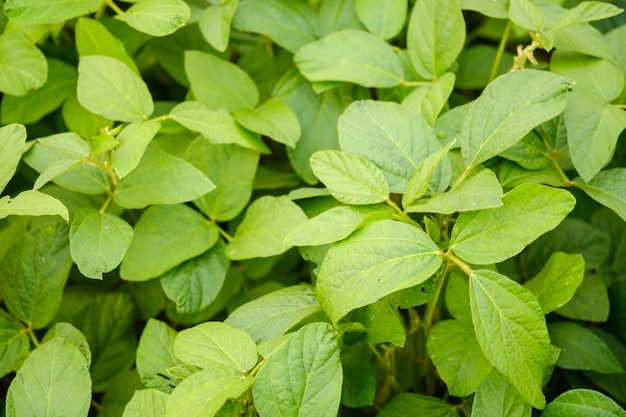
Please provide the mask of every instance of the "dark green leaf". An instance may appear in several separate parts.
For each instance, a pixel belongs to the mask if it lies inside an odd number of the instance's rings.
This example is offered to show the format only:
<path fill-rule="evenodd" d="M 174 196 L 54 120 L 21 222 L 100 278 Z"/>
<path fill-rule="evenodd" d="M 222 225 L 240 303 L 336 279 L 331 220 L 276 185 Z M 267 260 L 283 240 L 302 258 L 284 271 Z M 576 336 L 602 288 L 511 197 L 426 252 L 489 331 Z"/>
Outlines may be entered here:
<path fill-rule="evenodd" d="M 591 197 L 602 204 L 616 212 L 626 222 L 626 169 L 620 168 L 612 168 L 600 172 L 591 179 L 590 181 L 586 182 L 580 178 L 576 178 L 573 182 L 574 185 L 580 188 Z"/>
<path fill-rule="evenodd" d="M 363 343 L 350 348 L 343 347 L 341 354 L 341 363 L 343 371 L 343 384 L 342 389 L 341 404 L 354 408 L 365 407 L 373 403 L 376 390 L 376 378 L 374 368 L 371 363 L 371 352 Z"/>
<path fill-rule="evenodd" d="M 30 350 L 30 341 L 23 325 L 16 319 L 0 308 L 0 376 L 4 377 L 16 368 L 17 361 L 28 354 Z"/>
<path fill-rule="evenodd" d="M 559 315 L 576 320 L 582 320 L 601 323 L 606 321 L 609 316 L 610 307 L 610 303 L 606 285 L 600 276 L 593 274 L 586 274 L 581 284 L 578 288 L 569 302 L 555 311 Z"/>

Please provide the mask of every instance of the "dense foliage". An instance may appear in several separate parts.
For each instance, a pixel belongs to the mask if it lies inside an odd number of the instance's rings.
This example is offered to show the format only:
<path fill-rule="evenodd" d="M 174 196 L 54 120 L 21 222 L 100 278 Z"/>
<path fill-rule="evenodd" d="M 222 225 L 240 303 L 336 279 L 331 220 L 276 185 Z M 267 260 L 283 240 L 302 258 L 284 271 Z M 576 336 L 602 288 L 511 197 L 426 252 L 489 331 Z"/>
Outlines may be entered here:
<path fill-rule="evenodd" d="M 0 363 L 2 416 L 321 416 L 626 416 L 626 150 L 623 131 L 626 127 L 626 26 L 625 1 L 527 0 L 85 0 L 4 0 L 0 23 L 0 249 Z"/>

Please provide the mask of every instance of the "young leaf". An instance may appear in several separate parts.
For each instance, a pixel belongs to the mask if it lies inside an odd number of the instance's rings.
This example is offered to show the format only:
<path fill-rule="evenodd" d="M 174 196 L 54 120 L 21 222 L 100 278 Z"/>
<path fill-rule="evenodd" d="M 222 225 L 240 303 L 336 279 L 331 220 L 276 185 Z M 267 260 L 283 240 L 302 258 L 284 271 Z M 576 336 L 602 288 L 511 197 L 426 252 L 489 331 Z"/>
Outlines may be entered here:
<path fill-rule="evenodd" d="M 467 169 L 474 167 L 505 150 L 520 140 L 536 126 L 559 115 L 565 108 L 567 100 L 567 93 L 572 84 L 571 80 L 548 72 L 528 69 L 500 76 L 486 87 L 481 96 L 470 105 L 465 117 L 462 128 L 461 146 Z"/>
<path fill-rule="evenodd" d="M 581 254 L 569 254 L 562 252 L 554 252 L 542 270 L 533 278 L 523 285 L 536 296 L 542 308 L 543 313 L 546 314 L 566 304 L 572 297 L 577 289 L 583 281 L 585 267 L 585 263 Z"/>
<path fill-rule="evenodd" d="M 244 108 L 237 111 L 233 114 L 235 121 L 251 131 L 259 133 L 287 146 L 294 148 L 299 139 L 301 134 L 299 121 L 296 114 L 288 105 L 281 101 L 274 99 L 269 99 L 258 107 L 253 109 Z"/>
<path fill-rule="evenodd" d="M 27 135 L 25 127 L 19 124 L 11 124 L 6 126 L 0 127 L 0 193 L 2 192 L 14 174 L 20 161 Z"/>
<path fill-rule="evenodd" d="M 431 330 L 428 336 L 427 345 L 428 352 L 433 363 L 437 368 L 438 373 L 446 384 L 451 395 L 459 397 L 465 397 L 475 392 L 481 383 L 494 368 L 484 355 L 477 340 L 471 323 L 457 320 L 445 320 L 436 324 Z"/>
<path fill-rule="evenodd" d="M 327 253 L 321 266 L 316 287 L 318 296 L 326 312 L 335 323 L 351 310 L 370 304 L 391 293 L 420 284 L 436 272 L 442 262 L 439 250 L 429 237 L 419 229 L 410 225 L 390 220 L 383 220 L 368 225 L 360 229 L 349 238 L 333 245 Z"/>
<path fill-rule="evenodd" d="M 25 36 L 19 32 L 5 32 L 0 37 L 0 92 L 16 96 L 23 96 L 30 90 L 36 89 L 42 86 L 46 82 L 48 69 L 46 59 L 42 52 Z M 5 3 L 5 10 L 6 12 L 7 3 Z"/>
<path fill-rule="evenodd" d="M 249 75 L 238 66 L 230 62 L 208 53 L 197 51 L 185 51 L 185 72 L 189 80 L 194 97 L 212 110 L 225 110 L 231 113 L 242 108 L 253 108 L 259 103 L 259 93 L 255 83 Z"/>
<path fill-rule="evenodd" d="M 406 19 L 408 4 L 407 0 L 386 0 L 382 1 L 374 0 L 356 0 L 355 5 L 357 15 L 359 19 L 366 27 L 371 32 L 383 39 L 391 39 L 398 35 L 404 25 Z"/>
<path fill-rule="evenodd" d="M 618 168 L 613 168 L 602 171 L 596 175 L 589 182 L 585 182 L 580 178 L 573 179 L 573 185 L 580 188 L 592 198 L 611 209 L 626 221 L 626 186 L 626 169 Z"/>
<path fill-rule="evenodd" d="M 459 413 L 457 408 L 451 404 L 438 398 L 424 395 L 409 393 L 401 393 L 392 398 L 380 411 L 378 417 L 401 417 L 406 416 L 408 410 L 420 410 L 420 416 L 425 417 L 459 417 Z"/>
<path fill-rule="evenodd" d="M 148 145 L 160 129 L 161 125 L 159 122 L 151 121 L 143 121 L 132 123 L 125 125 L 116 138 L 120 143 L 111 155 L 111 163 L 113 168 L 120 179 L 124 178 L 138 166 Z"/>
<path fill-rule="evenodd" d="M 182 0 L 144 0 L 134 4 L 123 13 L 115 16 L 115 18 L 125 22 L 134 29 L 140 32 L 159 37 L 171 34 L 184 25 L 191 15 L 190 7 Z"/>
<path fill-rule="evenodd" d="M 553 344 L 562 350 L 557 362 L 557 366 L 566 369 L 592 370 L 597 372 L 614 374 L 623 373 L 624 371 L 619 361 L 605 342 L 591 331 L 574 322 L 558 322 L 549 324 L 548 329 Z"/>
<path fill-rule="evenodd" d="M 181 159 L 161 151 L 153 151 L 145 154 L 137 167 L 121 180 L 115 190 L 114 199 L 115 203 L 125 208 L 143 208 L 149 205 L 158 204 L 175 204 L 194 200 L 215 189 L 215 185 L 199 170 L 187 162 Z"/>
<path fill-rule="evenodd" d="M 623 10 L 611 4 L 598 1 L 583 1 L 559 16 L 554 26 L 549 29 L 556 30 L 564 27 L 581 23 L 588 22 L 610 18 L 623 12 Z"/>
<path fill-rule="evenodd" d="M 69 221 L 69 213 L 67 208 L 62 202 L 51 196 L 38 191 L 27 190 L 22 192 L 13 198 L 6 196 L 0 197 L 0 220 L 10 215 L 27 216 L 60 215 L 65 221 Z"/>
<path fill-rule="evenodd" d="M 255 342 L 246 332 L 221 322 L 206 322 L 179 332 L 174 343 L 174 353 L 182 362 L 211 370 L 214 365 L 221 367 L 228 367 L 239 372 L 240 376 L 257 364 L 257 352 Z"/>
<path fill-rule="evenodd" d="M 530 417 L 532 413 L 532 407 L 518 392 L 512 384 L 508 381 L 504 375 L 496 370 L 493 370 L 483 381 L 478 387 L 472 406 L 472 417 L 489 417 L 499 415 L 511 417 Z"/>
<path fill-rule="evenodd" d="M 458 0 L 418 0 L 413 9 L 408 27 L 407 46 L 410 60 L 419 76 L 425 79 L 432 80 L 436 79 L 452 65 L 463 48 L 465 41 L 465 23 Z"/>
<path fill-rule="evenodd" d="M 226 253 L 227 257 L 232 260 L 238 260 L 278 255 L 287 251 L 292 246 L 282 242 L 286 235 L 297 226 L 307 220 L 306 216 L 300 207 L 285 197 L 263 196 L 252 203 L 248 208 L 244 218 L 237 228 L 233 241 L 227 246 Z"/>
<path fill-rule="evenodd" d="M 156 389 L 142 389 L 135 392 L 130 400 L 125 407 L 122 417 L 165 417 L 165 413 L 166 405 L 169 395 Z"/>
<path fill-rule="evenodd" d="M 467 262 L 482 265 L 501 262 L 519 253 L 530 243 L 546 232 L 555 228 L 575 206 L 575 198 L 567 191 L 537 184 L 523 184 L 508 192 L 502 199 L 502 206 L 496 208 L 462 213 L 458 218 L 451 235 L 451 246 L 459 257 Z"/>
<path fill-rule="evenodd" d="M 436 194 L 426 201 L 418 201 L 408 206 L 405 206 L 406 211 L 410 213 L 417 212 L 451 214 L 455 212 L 462 212 L 480 210 L 500 207 L 502 204 L 502 188 L 495 174 L 490 169 L 483 169 L 482 171 L 466 180 L 455 189 L 441 194 Z"/>
<path fill-rule="evenodd" d="M 102 279 L 102 273 L 110 272 L 120 264 L 131 242 L 133 235 L 133 228 L 122 219 L 112 214 L 102 213 L 94 209 L 85 209 L 77 212 L 74 216 L 74 220 L 70 229 L 70 251 L 72 258 L 84 276 L 95 279 Z"/>
<path fill-rule="evenodd" d="M 399 85 L 404 77 L 404 71 L 400 59 L 391 46 L 376 36 L 364 31 L 348 29 L 331 33 L 320 40 L 306 45 L 299 49 L 294 58 L 295 63 L 304 77 L 311 81 L 341 81 L 353 83 L 368 87 L 388 88 Z"/>
<path fill-rule="evenodd" d="M 431 126 L 434 125 L 440 113 L 446 104 L 449 97 L 453 90 L 455 85 L 456 77 L 453 72 L 446 72 L 439 77 L 436 81 L 417 87 L 408 95 L 402 101 L 402 106 L 410 108 L 417 113 L 422 115 Z"/>
<path fill-rule="evenodd" d="M 320 305 L 315 295 L 315 290 L 308 286 L 300 285 L 285 288 L 262 296 L 243 305 L 234 310 L 223 323 L 245 330 L 254 340 L 256 344 L 273 339 L 282 335 L 305 318 L 321 310 Z"/>
<path fill-rule="evenodd" d="M 0 287 L 3 293 L 3 301 L 9 311 L 17 318 L 37 329 L 42 328 L 49 324 L 54 317 L 61 302 L 64 287 L 68 277 L 72 263 L 68 249 L 67 227 L 61 223 L 48 223 L 26 233 L 10 247 L 0 262 Z"/>
<path fill-rule="evenodd" d="M 155 319 L 149 319 L 141 335 L 136 352 L 136 367 L 138 372 L 145 387 L 158 389 L 169 394 L 173 389 L 172 385 L 178 383 L 167 377 L 167 369 L 180 364 L 180 360 L 174 355 L 173 348 L 177 332 L 165 323 Z"/>
<path fill-rule="evenodd" d="M 228 46 L 230 35 L 232 19 L 239 4 L 239 0 L 228 0 L 215 4 L 211 4 L 206 8 L 202 12 L 199 18 L 198 23 L 201 32 L 205 40 L 215 49 L 220 52 L 224 52 Z"/>
<path fill-rule="evenodd" d="M 389 198 L 389 188 L 381 170 L 371 162 L 360 156 L 339 151 L 328 150 L 316 152 L 311 158 L 310 163 L 314 173 L 327 187 L 330 192 L 338 201 L 348 204 L 374 204 L 383 202 Z"/>
<path fill-rule="evenodd" d="M 30 341 L 23 324 L 0 308 L 0 376 L 4 377 L 16 368 L 16 362 L 21 358 L 27 355 L 30 350 Z"/>
<path fill-rule="evenodd" d="M 495 368 L 506 376 L 522 397 L 536 408 L 542 409 L 545 405 L 545 398 L 542 391 L 543 372 L 548 364 L 551 352 L 550 339 L 543 314 L 537 300 L 531 292 L 503 275 L 489 270 L 475 270 L 470 275 L 470 302 L 473 322 L 477 338 L 485 356 Z"/>
<path fill-rule="evenodd" d="M 27 358 L 9 387 L 6 400 L 7 417 L 14 417 L 26 415 L 51 415 L 86 416 L 91 405 L 91 383 L 88 364 L 84 356 L 76 346 L 60 337 L 56 337 L 38 347 Z"/>
<path fill-rule="evenodd" d="M 89 55 L 80 57 L 78 68 L 78 80 L 77 93 L 80 104 L 93 113 L 115 120 L 126 122 L 142 121 L 153 113 L 154 105 L 150 92 L 144 81 L 125 64 L 120 60 L 108 56 L 96 55 Z"/>
<path fill-rule="evenodd" d="M 120 273 L 123 279 L 134 281 L 143 281 L 157 277 L 173 267 L 185 261 L 203 253 L 214 245 L 218 238 L 218 233 L 214 225 L 196 211 L 184 205 L 158 205 L 149 207 L 142 215 L 134 228 L 134 237 L 121 265 Z"/>
<path fill-rule="evenodd" d="M 256 407 L 260 415 L 270 416 L 287 415 L 304 415 L 312 417 L 331 417 L 337 415 L 341 394 L 342 379 L 343 379 L 340 357 L 335 330 L 327 323 L 313 323 L 305 326 L 299 330 L 288 340 L 272 353 L 257 374 L 257 380 L 252 389 Z"/>
<path fill-rule="evenodd" d="M 430 179 L 435 169 L 447 154 L 454 144 L 454 140 L 440 150 L 428 156 L 417 168 L 413 173 L 408 181 L 402 197 L 402 206 L 406 208 L 425 194 L 428 189 Z"/>
<path fill-rule="evenodd" d="M 60 2 L 56 0 L 7 0 L 4 4 L 4 13 L 14 22 L 25 24 L 53 24 L 60 23 L 78 16 L 87 15 L 95 12 L 102 7 L 102 0 L 78 0 L 67 2 Z"/>
<path fill-rule="evenodd" d="M 624 417 L 624 410 L 614 401 L 600 392 L 588 389 L 572 389 L 560 395 L 549 404 L 542 413 L 540 417 L 557 417 L 567 415 L 581 415 L 615 417 Z"/>

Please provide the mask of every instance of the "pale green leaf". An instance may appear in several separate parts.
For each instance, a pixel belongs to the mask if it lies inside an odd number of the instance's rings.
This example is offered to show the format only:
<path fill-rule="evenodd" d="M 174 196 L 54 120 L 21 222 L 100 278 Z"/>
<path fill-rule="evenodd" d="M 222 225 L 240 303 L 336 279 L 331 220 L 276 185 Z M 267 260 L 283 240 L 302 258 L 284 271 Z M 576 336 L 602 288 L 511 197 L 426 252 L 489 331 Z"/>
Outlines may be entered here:
<path fill-rule="evenodd" d="M 549 404 L 542 413 L 540 417 L 563 417 L 567 416 L 612 417 L 624 417 L 626 414 L 622 408 L 610 398 L 597 391 L 586 389 L 572 389 L 560 395 Z"/>
<path fill-rule="evenodd" d="M 440 150 L 441 146 L 432 127 L 421 117 L 405 107 L 396 103 L 368 100 L 355 102 L 349 106 L 340 118 L 338 124 L 339 140 L 342 150 L 361 156 L 378 166 L 384 173 L 392 193 L 402 193 L 415 170 L 428 156 Z M 450 179 L 449 165 L 444 162 L 433 172 L 433 178 L 441 177 Z M 442 192 L 448 185 L 436 187 L 435 192 Z"/>
<path fill-rule="evenodd" d="M 257 381 L 253 386 L 252 391 L 259 414 L 264 416 L 297 415 L 316 417 L 332 417 L 337 415 L 340 400 L 343 375 L 335 330 L 327 323 L 313 323 L 303 327 L 272 353 L 257 374 Z"/>
<path fill-rule="evenodd" d="M 458 218 L 451 235 L 451 245 L 456 255 L 467 262 L 482 265 L 500 262 L 520 253 L 526 246 L 548 231 L 555 228 L 575 206 L 575 198 L 567 191 L 537 184 L 523 184 L 506 193 L 502 199 L 502 206 L 496 208 L 462 213 Z"/>
<path fill-rule="evenodd" d="M 202 12 L 199 18 L 198 23 L 201 32 L 205 40 L 217 51 L 224 52 L 228 46 L 230 35 L 232 19 L 239 4 L 239 0 L 227 0 L 216 4 L 212 4 L 207 7 Z"/>
<path fill-rule="evenodd" d="M 404 25 L 406 19 L 408 6 L 407 0 L 356 0 L 356 13 L 359 19 L 369 31 L 384 39 L 390 39 L 398 35 Z"/>
<path fill-rule="evenodd" d="M 427 79 L 436 79 L 450 68 L 463 48 L 465 41 L 465 24 L 460 5 L 458 0 L 418 0 L 415 4 L 409 22 L 407 38 L 407 47 L 410 60 L 420 77 Z"/>
<path fill-rule="evenodd" d="M 165 36 L 173 33 L 185 24 L 192 14 L 189 7 L 183 0 L 143 0 L 134 4 L 123 13 L 115 16 L 115 18 L 125 22 L 134 29 L 140 32 L 153 36 Z"/>
<path fill-rule="evenodd" d="M 456 77 L 454 73 L 450 72 L 446 72 L 439 77 L 436 81 L 416 88 L 402 100 L 402 105 L 410 108 L 417 113 L 423 116 L 428 122 L 433 127 L 440 113 L 446 105 L 447 101 L 455 86 Z"/>
<path fill-rule="evenodd" d="M 531 291 L 537 298 L 542 308 L 543 313 L 546 314 L 566 304 L 572 297 L 577 289 L 582 284 L 585 270 L 585 263 L 581 254 L 569 254 L 562 252 L 554 252 L 544 267 L 535 277 L 524 283 L 524 287 Z"/>
<path fill-rule="evenodd" d="M 61 338 L 57 337 L 50 340 L 34 350 L 24 363 L 9 387 L 6 400 L 7 417 L 16 417 L 28 415 L 39 416 L 65 415 L 70 416 L 87 416 L 91 403 L 91 381 L 88 364 L 84 356 L 77 347 Z"/>
<path fill-rule="evenodd" d="M 389 88 L 399 85 L 404 77 L 404 71 L 399 57 L 390 45 L 374 35 L 364 31 L 348 29 L 331 33 L 320 40 L 306 45 L 299 49 L 294 58 L 295 63 L 303 76 L 311 81 L 341 81 L 354 83 L 367 87 Z"/>
<path fill-rule="evenodd" d="M 271 340 L 282 335 L 305 318 L 321 310 L 321 307 L 315 295 L 315 289 L 304 285 L 298 285 L 272 292 L 249 302 L 235 309 L 224 322 L 225 323 L 245 331 L 258 343 Z"/>
<path fill-rule="evenodd" d="M 133 229 L 128 223 L 119 217 L 93 209 L 83 209 L 76 213 L 70 229 L 70 251 L 72 258 L 77 265 L 81 273 L 87 277 L 97 279 L 102 279 L 102 273 L 110 272 L 120 264 L 131 242 L 133 235 Z"/>
<path fill-rule="evenodd" d="M 155 388 L 167 393 L 171 393 L 178 380 L 173 380 L 167 377 L 167 369 L 175 366 L 181 363 L 174 354 L 173 347 L 177 332 L 165 323 L 155 319 L 149 319 L 141 335 L 136 352 L 136 367 L 144 386 L 148 388 Z"/>
<path fill-rule="evenodd" d="M 451 141 L 447 146 L 428 156 L 415 170 L 408 181 L 402 196 L 402 206 L 406 208 L 421 197 L 428 191 L 430 179 L 435 169 L 451 149 L 455 142 Z"/>
<path fill-rule="evenodd" d="M 64 101 L 62 108 L 62 118 L 69 131 L 74 132 L 87 140 L 99 134 L 99 128 L 112 127 L 113 123 L 111 120 L 95 114 L 84 108 L 79 102 L 75 94 Z"/>
<path fill-rule="evenodd" d="M 194 97 L 212 110 L 225 110 L 230 113 L 243 108 L 254 108 L 259 102 L 259 92 L 252 78 L 240 67 L 230 62 L 211 54 L 199 51 L 185 51 L 184 61 L 186 74 L 189 80 Z"/>
<path fill-rule="evenodd" d="M 169 396 L 165 393 L 156 389 L 142 389 L 135 392 L 130 400 L 125 407 L 122 417 L 165 417 L 165 412 L 167 400 Z"/>
<path fill-rule="evenodd" d="M 471 10 L 476 11 L 484 15 L 498 19 L 504 19 L 508 18 L 508 14 L 509 0 L 460 0 L 461 7 L 465 10 Z"/>
<path fill-rule="evenodd" d="M 601 96 L 607 102 L 613 100 L 619 96 L 624 86 L 624 74 L 620 68 L 607 59 L 603 59 L 581 54 L 565 53 L 555 52 L 550 61 L 550 70 L 555 73 L 567 77 L 572 78 L 576 83 L 572 90 L 576 91 L 583 90 L 588 93 Z M 601 84 L 597 80 L 602 80 Z"/>
<path fill-rule="evenodd" d="M 44 85 L 47 78 L 48 67 L 46 59 L 42 52 L 27 38 L 19 32 L 9 32 L 0 35 L 0 91 L 15 96 L 23 96 L 30 90 L 36 89 Z"/>
<path fill-rule="evenodd" d="M 429 355 L 439 374 L 447 386 L 450 394 L 462 398 L 474 393 L 493 368 L 491 364 L 484 355 L 477 340 L 471 323 L 466 321 L 452 320 L 445 320 L 436 324 L 431 330 L 428 336 L 427 347 Z"/>
<path fill-rule="evenodd" d="M 378 417 L 406 417 L 408 410 L 419 410 L 420 417 L 459 417 L 459 413 L 456 407 L 446 401 L 433 397 L 424 395 L 409 393 L 401 393 L 392 398 L 380 411 Z"/>
<path fill-rule="evenodd" d="M 567 93 L 572 84 L 572 80 L 544 71 L 526 69 L 500 76 L 486 87 L 481 96 L 470 105 L 465 117 L 462 128 L 461 145 L 464 159 L 469 169 L 495 156 L 520 140 L 536 126 L 559 115 L 565 108 L 567 100 Z"/>
<path fill-rule="evenodd" d="M 13 198 L 6 196 L 0 198 L 0 220 L 10 215 L 29 216 L 58 215 L 68 222 L 69 218 L 69 213 L 67 208 L 62 202 L 51 196 L 38 191 L 27 190 L 22 192 Z"/>
<path fill-rule="evenodd" d="M 67 280 L 72 263 L 68 249 L 67 227 L 60 223 L 47 223 L 26 233 L 10 247 L 0 262 L 0 287 L 3 293 L 3 301 L 8 310 L 17 318 L 37 329 L 42 328 L 49 324 L 55 315 L 60 304 L 65 284 Z"/>
<path fill-rule="evenodd" d="M 102 7 L 103 0 L 8 0 L 4 2 L 4 12 L 12 21 L 25 24 L 54 24 L 63 22 L 70 19 L 95 12 Z"/>
<path fill-rule="evenodd" d="M 179 332 L 174 343 L 174 353 L 182 362 L 210 370 L 215 366 L 232 368 L 242 374 L 252 369 L 257 362 L 257 355 L 256 344 L 249 334 L 242 330 L 221 322 L 206 322 Z"/>
<path fill-rule="evenodd" d="M 573 8 L 560 15 L 554 26 L 550 29 L 555 30 L 567 26 L 573 25 L 585 22 L 589 22 L 598 20 L 607 19 L 623 12 L 623 9 L 621 9 L 612 4 L 599 1 L 582 1 Z"/>
<path fill-rule="evenodd" d="M 141 208 L 154 204 L 175 204 L 194 200 L 215 189 L 215 185 L 199 170 L 186 161 L 162 151 L 147 152 L 137 167 L 121 180 L 115 190 L 114 201 L 123 208 Z"/>
<path fill-rule="evenodd" d="M 611 50 L 601 32 L 589 23 L 583 23 L 556 30 L 555 49 L 557 50 L 575 52 L 606 59 L 613 60 Z"/>
<path fill-rule="evenodd" d="M 116 173 L 120 179 L 123 178 L 135 169 L 139 164 L 150 141 L 155 137 L 161 126 L 160 122 L 152 121 L 143 121 L 139 122 L 127 124 L 116 137 L 120 143 L 111 155 L 111 163 Z"/>
<path fill-rule="evenodd" d="M 486 357 L 498 371 L 502 372 L 517 390 L 522 397 L 536 408 L 542 409 L 545 405 L 545 399 L 542 389 L 543 374 L 551 355 L 551 344 L 544 316 L 538 301 L 532 293 L 514 281 L 496 272 L 488 270 L 475 270 L 470 275 L 470 302 L 474 327 L 478 341 Z"/>
<path fill-rule="evenodd" d="M 479 386 L 472 405 L 472 417 L 490 417 L 498 415 L 510 417 L 530 417 L 532 414 L 532 408 L 530 404 L 522 398 L 513 385 L 508 381 L 504 375 L 496 370 L 493 370 Z"/>
<path fill-rule="evenodd" d="M 0 127 L 0 194 L 14 174 L 20 161 L 27 135 L 25 127 L 19 124 L 11 124 L 6 126 Z"/>
<path fill-rule="evenodd" d="M 338 201 L 348 204 L 374 204 L 384 202 L 389 196 L 389 187 L 382 171 L 374 164 L 361 156 L 339 151 L 328 150 L 316 152 L 311 158 L 310 163 L 314 173 L 327 187 L 330 192 Z"/>
<path fill-rule="evenodd" d="M 275 99 L 269 99 L 258 107 L 253 109 L 240 109 L 233 114 L 235 121 L 251 131 L 256 132 L 288 146 L 294 148 L 301 136 L 300 125 L 298 118 L 293 109 L 283 102 Z"/>
<path fill-rule="evenodd" d="M 121 265 L 121 278 L 132 281 L 143 281 L 157 277 L 173 267 L 185 261 L 203 253 L 214 245 L 218 238 L 218 233 L 214 225 L 196 211 L 184 205 L 159 205 L 148 207 L 134 227 L 134 237 Z"/>
<path fill-rule="evenodd" d="M 224 253 L 225 246 L 220 239 L 218 243 L 202 255 L 187 261 L 165 273 L 161 278 L 161 283 L 166 296 L 175 303 L 177 312 L 182 313 L 194 313 L 210 305 L 216 298 L 224 283 L 230 264 Z"/>
<path fill-rule="evenodd" d="M 512 22 L 525 29 L 535 32 L 541 32 L 546 23 L 546 17 L 539 7 L 538 7 L 530 0 L 511 0 L 508 13 Z"/>
<path fill-rule="evenodd" d="M 446 308 L 452 317 L 459 320 L 467 321 L 471 321 L 471 312 L 469 298 L 469 284 L 467 278 L 460 270 L 457 269 L 452 271 L 448 278 L 448 282 L 446 286 L 445 295 L 445 302 Z"/>
<path fill-rule="evenodd" d="M 566 369 L 574 369 L 592 371 L 613 374 L 623 373 L 624 371 L 618 359 L 604 341 L 590 330 L 574 322 L 557 322 L 549 324 L 548 329 L 553 344 L 561 349 L 561 353 L 556 364 L 559 367 Z"/>
<path fill-rule="evenodd" d="M 384 220 L 364 226 L 349 238 L 333 245 L 327 253 L 322 263 L 316 286 L 318 296 L 325 310 L 331 319 L 336 322 L 353 309 L 370 304 L 391 293 L 420 284 L 436 272 L 442 262 L 439 250 L 432 240 L 421 230 L 408 224 L 389 220 Z"/>
<path fill-rule="evenodd" d="M 588 183 L 579 178 L 573 179 L 573 184 L 587 193 L 590 197 L 616 212 L 626 222 L 626 169 L 618 168 L 613 168 L 602 171 L 596 175 Z"/>
<path fill-rule="evenodd" d="M 227 257 L 232 260 L 238 260 L 278 255 L 287 251 L 292 245 L 283 243 L 285 236 L 296 227 L 308 219 L 302 209 L 286 197 L 263 196 L 252 203 L 248 208 L 245 216 L 237 228 L 233 241 L 227 246 L 226 253 Z"/>
<path fill-rule="evenodd" d="M 407 212 L 427 212 L 450 214 L 457 212 L 473 211 L 500 207 L 502 204 L 502 188 L 495 174 L 490 169 L 483 169 L 480 172 L 466 180 L 453 190 L 440 194 L 436 194 L 427 200 L 423 201 L 418 201 L 410 205 L 405 207 Z"/>
<path fill-rule="evenodd" d="M 80 57 L 78 68 L 78 80 L 77 93 L 80 104 L 88 110 L 94 113 L 110 119 L 126 122 L 142 121 L 153 113 L 154 107 L 151 94 L 145 82 L 123 62 L 115 58 L 101 55 L 89 55 Z"/>
<path fill-rule="evenodd" d="M 86 359 L 88 365 L 91 364 L 91 351 L 85 336 L 82 332 L 72 325 L 64 322 L 57 322 L 47 331 L 40 343 L 44 343 L 55 338 L 60 337 L 77 347 Z"/>
<path fill-rule="evenodd" d="M 27 355 L 30 350 L 30 341 L 28 336 L 25 331 L 25 327 L 16 319 L 0 308 L 0 376 L 4 377 L 16 368 L 16 362 L 21 358 Z"/>

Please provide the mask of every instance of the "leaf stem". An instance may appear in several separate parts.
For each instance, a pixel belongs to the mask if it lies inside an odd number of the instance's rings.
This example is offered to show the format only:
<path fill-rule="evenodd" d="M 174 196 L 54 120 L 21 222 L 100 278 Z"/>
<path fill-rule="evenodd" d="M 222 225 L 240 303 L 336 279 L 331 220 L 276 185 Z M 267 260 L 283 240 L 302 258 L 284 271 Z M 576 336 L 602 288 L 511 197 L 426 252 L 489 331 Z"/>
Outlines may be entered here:
<path fill-rule="evenodd" d="M 400 83 L 401 86 L 406 87 L 418 87 L 430 84 L 433 82 L 429 81 L 412 81 L 402 80 Z"/>
<path fill-rule="evenodd" d="M 439 302 L 439 298 L 445 281 L 448 275 L 450 267 L 446 266 L 444 270 L 437 279 L 436 282 L 435 291 L 432 298 L 428 301 L 426 309 L 422 321 L 422 326 L 424 330 L 424 333 L 427 337 L 432 327 L 433 323 L 433 319 Z"/>
<path fill-rule="evenodd" d="M 549 155 L 549 160 L 552 167 L 560 177 L 566 187 L 570 187 L 572 183 L 570 179 L 569 179 L 556 159 L 550 156 Z"/>
<path fill-rule="evenodd" d="M 449 191 L 453 191 L 454 190 L 466 179 L 469 174 L 470 170 L 469 168 L 466 168 L 457 179 L 450 189 Z"/>
<path fill-rule="evenodd" d="M 228 233 L 218 225 L 216 220 L 212 218 L 211 217 L 210 222 L 217 227 L 219 234 L 229 243 L 233 242 L 236 239 Z"/>
<path fill-rule="evenodd" d="M 41 344 L 37 337 L 31 324 L 29 324 L 24 330 L 26 331 L 29 336 L 35 347 L 39 347 Z"/>
<path fill-rule="evenodd" d="M 248 374 L 247 372 L 247 376 L 255 376 L 256 374 L 266 362 L 269 356 L 268 354 L 268 357 L 263 358 Z"/>
<path fill-rule="evenodd" d="M 508 19 L 499 44 L 498 48 L 490 73 L 488 81 L 490 83 L 496 78 L 498 71 L 503 55 L 508 39 L 512 26 L 512 20 Z"/>
<path fill-rule="evenodd" d="M 469 276 L 473 271 L 470 266 L 452 254 L 452 250 L 450 248 L 445 254 L 444 252 L 444 257 L 450 262 L 458 267 L 466 274 Z"/>
<path fill-rule="evenodd" d="M 626 104 L 613 104 L 613 106 L 614 106 L 621 109 L 626 109 Z"/>
<path fill-rule="evenodd" d="M 105 0 L 106 5 L 107 5 L 118 15 L 123 15 L 125 12 L 115 4 L 113 0 Z"/>
<path fill-rule="evenodd" d="M 412 220 L 408 214 L 404 211 L 394 202 L 389 198 L 388 197 L 385 201 L 386 204 L 395 210 L 397 214 L 401 215 L 401 216 Z"/>

